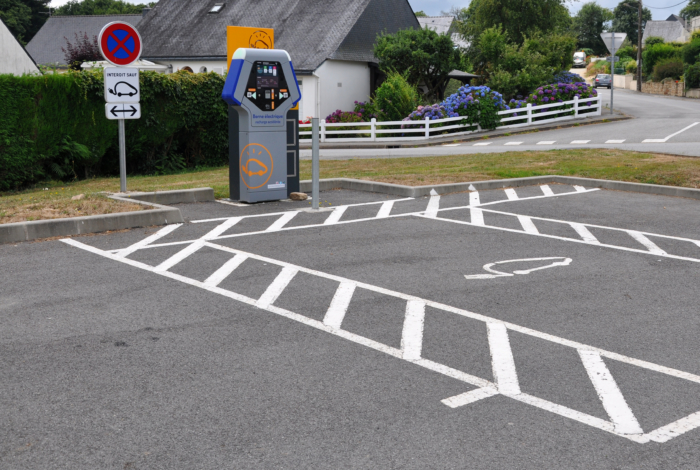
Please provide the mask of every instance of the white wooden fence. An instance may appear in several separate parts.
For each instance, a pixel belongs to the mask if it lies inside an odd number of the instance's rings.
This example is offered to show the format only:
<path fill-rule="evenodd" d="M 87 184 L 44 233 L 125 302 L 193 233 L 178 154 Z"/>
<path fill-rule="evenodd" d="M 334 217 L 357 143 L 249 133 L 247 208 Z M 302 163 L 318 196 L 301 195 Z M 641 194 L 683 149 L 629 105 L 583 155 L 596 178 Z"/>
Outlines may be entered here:
<path fill-rule="evenodd" d="M 430 140 L 441 137 L 465 135 L 482 131 L 479 125 L 462 124 L 466 117 L 457 117 L 433 120 L 427 117 L 424 121 L 377 121 L 373 118 L 371 122 L 353 123 L 326 123 L 324 119 L 320 121 L 320 142 L 347 142 L 398 141 Z M 580 99 L 576 96 L 573 100 L 536 106 L 529 104 L 525 107 L 497 112 L 501 117 L 501 125 L 496 129 L 514 128 L 560 121 L 572 120 L 601 115 L 602 109 L 602 101 L 600 97 Z M 299 124 L 300 139 L 311 140 L 311 124 Z"/>

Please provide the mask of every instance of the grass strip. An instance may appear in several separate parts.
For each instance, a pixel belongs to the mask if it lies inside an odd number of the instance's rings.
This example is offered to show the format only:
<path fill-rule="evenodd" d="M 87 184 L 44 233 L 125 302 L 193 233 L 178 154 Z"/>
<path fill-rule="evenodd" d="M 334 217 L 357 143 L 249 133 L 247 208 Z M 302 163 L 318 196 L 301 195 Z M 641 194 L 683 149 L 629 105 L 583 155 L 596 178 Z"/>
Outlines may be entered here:
<path fill-rule="evenodd" d="M 613 149 L 569 149 L 428 157 L 335 160 L 321 160 L 321 178 L 344 177 L 408 185 L 423 185 L 548 175 L 561 175 L 696 188 L 700 188 L 700 159 Z M 109 213 L 143 209 L 139 205 L 121 203 L 107 198 L 99 192 L 119 192 L 119 178 L 96 178 L 71 183 L 51 182 L 20 192 L 0 194 L 0 223 Z M 156 176 L 129 176 L 128 190 L 144 192 L 212 187 L 217 198 L 228 198 L 228 167 Z M 300 165 L 301 179 L 311 179 L 311 161 L 303 160 Z M 85 199 L 74 201 L 70 197 L 84 193 Z"/>

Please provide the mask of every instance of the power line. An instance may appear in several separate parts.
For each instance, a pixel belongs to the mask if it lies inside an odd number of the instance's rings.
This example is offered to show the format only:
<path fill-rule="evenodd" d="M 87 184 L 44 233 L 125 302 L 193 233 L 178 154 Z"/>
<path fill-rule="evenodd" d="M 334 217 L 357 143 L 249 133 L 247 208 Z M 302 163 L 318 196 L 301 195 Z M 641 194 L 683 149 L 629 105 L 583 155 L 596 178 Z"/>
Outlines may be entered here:
<path fill-rule="evenodd" d="M 654 7 L 646 5 L 645 6 L 646 8 L 659 9 L 667 9 L 676 7 L 683 4 L 684 3 L 688 2 L 690 0 L 685 0 L 675 5 L 664 7 Z"/>

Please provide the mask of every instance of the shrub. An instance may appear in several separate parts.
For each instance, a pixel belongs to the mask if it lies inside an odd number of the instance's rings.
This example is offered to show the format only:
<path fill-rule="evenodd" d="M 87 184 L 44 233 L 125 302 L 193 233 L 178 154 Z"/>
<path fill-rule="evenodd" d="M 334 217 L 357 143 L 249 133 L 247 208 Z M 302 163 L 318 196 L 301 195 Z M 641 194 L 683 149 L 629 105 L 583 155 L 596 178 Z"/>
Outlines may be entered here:
<path fill-rule="evenodd" d="M 684 45 L 682 49 L 682 58 L 684 63 L 691 65 L 697 63 L 700 59 L 700 38 L 698 38 Z"/>
<path fill-rule="evenodd" d="M 621 48 L 617 50 L 616 55 L 621 59 L 627 57 L 636 60 L 637 54 L 637 48 L 633 46 L 627 46 Z"/>
<path fill-rule="evenodd" d="M 354 111 L 355 113 L 359 113 L 363 121 L 367 122 L 371 121 L 372 118 L 377 119 L 379 118 L 379 111 L 374 103 L 370 101 L 365 102 L 361 102 L 355 101 L 354 104 L 355 104 Z"/>
<path fill-rule="evenodd" d="M 630 61 L 632 62 L 628 62 L 625 66 L 625 70 L 627 74 L 636 74 L 637 72 L 637 65 L 636 61 Z"/>
<path fill-rule="evenodd" d="M 651 36 L 644 41 L 644 48 L 649 47 L 658 44 L 665 44 L 665 40 L 661 37 Z"/>
<path fill-rule="evenodd" d="M 685 84 L 687 89 L 694 88 L 700 88 L 700 62 L 693 64 L 686 68 L 684 76 L 685 80 Z"/>
<path fill-rule="evenodd" d="M 597 97 L 597 91 L 585 82 L 568 84 L 563 83 L 544 86 L 539 88 L 527 97 L 526 102 L 535 106 L 559 103 L 572 100 L 577 96 L 582 101 L 578 106 L 592 106 L 592 101 L 584 101 L 588 98 Z M 555 107 L 554 110 L 567 109 L 572 108 L 573 104 Z M 548 112 L 548 108 L 534 111 L 538 113 Z"/>
<path fill-rule="evenodd" d="M 342 123 L 359 122 L 363 122 L 362 118 L 360 114 L 353 111 L 345 111 L 337 110 L 325 118 L 326 123 Z"/>
<path fill-rule="evenodd" d="M 592 76 L 598 74 L 610 73 L 610 66 L 609 62 L 602 60 L 598 60 L 600 61 L 592 62 L 587 66 L 586 71 L 586 76 Z"/>
<path fill-rule="evenodd" d="M 657 63 L 664 59 L 668 59 L 679 58 L 682 50 L 670 44 L 659 43 L 648 46 L 643 53 L 643 72 L 650 75 L 653 71 Z"/>
<path fill-rule="evenodd" d="M 75 42 L 73 45 L 65 36 L 66 46 L 60 49 L 64 53 L 64 57 L 70 69 L 79 71 L 83 62 L 90 61 L 96 61 L 103 60 L 98 43 L 97 36 L 90 39 L 87 33 L 83 33 L 81 38 L 76 31 L 75 36 Z"/>
<path fill-rule="evenodd" d="M 566 71 L 562 71 L 557 73 L 549 83 L 549 84 L 562 83 L 576 83 L 585 82 L 584 78 L 577 74 Z"/>
<path fill-rule="evenodd" d="M 654 81 L 661 81 L 668 78 L 668 79 L 677 80 L 683 75 L 683 63 L 677 59 L 667 59 L 661 61 L 654 67 L 653 72 Z"/>
<path fill-rule="evenodd" d="M 418 102 L 418 93 L 415 87 L 409 84 L 403 75 L 395 71 L 389 73 L 384 83 L 376 90 L 374 103 L 379 111 L 380 118 L 384 121 L 399 121 L 416 109 Z"/>

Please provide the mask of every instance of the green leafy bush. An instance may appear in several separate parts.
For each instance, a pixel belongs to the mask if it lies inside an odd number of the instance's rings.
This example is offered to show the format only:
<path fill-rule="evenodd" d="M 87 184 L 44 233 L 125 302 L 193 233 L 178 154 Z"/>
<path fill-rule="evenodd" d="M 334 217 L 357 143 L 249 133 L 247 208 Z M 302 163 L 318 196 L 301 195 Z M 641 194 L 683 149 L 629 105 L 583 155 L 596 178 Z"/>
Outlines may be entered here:
<path fill-rule="evenodd" d="M 686 68 L 684 76 L 685 80 L 686 89 L 696 88 L 700 88 L 700 62 L 698 62 L 693 65 L 691 65 Z"/>
<path fill-rule="evenodd" d="M 700 37 L 688 43 L 683 46 L 682 50 L 682 54 L 683 62 L 691 65 L 697 63 L 700 59 Z"/>
<path fill-rule="evenodd" d="M 680 58 L 681 49 L 678 48 L 670 44 L 658 43 L 648 46 L 643 52 L 643 70 L 645 74 L 651 75 L 656 65 L 661 61 L 665 59 L 671 59 Z"/>
<path fill-rule="evenodd" d="M 665 40 L 661 37 L 651 36 L 644 41 L 644 44 L 645 48 L 648 47 L 658 44 L 665 44 Z"/>
<path fill-rule="evenodd" d="M 627 57 L 631 59 L 636 60 L 637 56 L 637 48 L 633 46 L 627 46 L 621 48 L 617 50 L 616 55 L 621 59 Z"/>
<path fill-rule="evenodd" d="M 637 65 L 636 61 L 632 61 L 625 64 L 625 70 L 627 74 L 636 74 L 637 72 Z"/>
<path fill-rule="evenodd" d="M 611 73 L 610 68 L 610 63 L 604 60 L 600 60 L 595 62 L 592 62 L 587 66 L 586 73 L 587 76 L 593 76 L 597 74 L 607 74 Z"/>
<path fill-rule="evenodd" d="M 410 114 L 418 106 L 418 93 L 415 87 L 409 84 L 404 76 L 394 71 L 389 73 L 384 83 L 376 90 L 374 102 L 376 107 L 379 111 L 380 120 L 385 121 L 399 121 Z"/>
<path fill-rule="evenodd" d="M 94 175 L 118 174 L 117 122 L 105 119 L 102 71 L 82 71 L 40 76 L 24 76 L 0 75 L 0 105 L 5 110 L 0 117 L 0 191 L 16 189 L 50 178 L 65 180 Z M 220 98 L 225 78 L 215 74 L 199 74 L 179 73 L 167 75 L 153 72 L 141 72 L 142 119 L 126 121 L 127 168 L 130 173 L 150 174 L 174 171 L 187 167 L 222 165 L 228 160 L 227 106 Z"/>
<path fill-rule="evenodd" d="M 654 81 L 660 81 L 667 79 L 678 80 L 683 74 L 683 63 L 677 59 L 668 59 L 660 61 L 654 68 L 653 75 Z"/>

